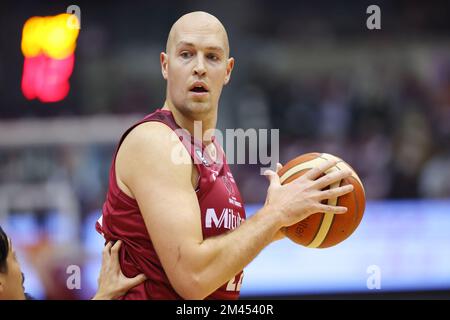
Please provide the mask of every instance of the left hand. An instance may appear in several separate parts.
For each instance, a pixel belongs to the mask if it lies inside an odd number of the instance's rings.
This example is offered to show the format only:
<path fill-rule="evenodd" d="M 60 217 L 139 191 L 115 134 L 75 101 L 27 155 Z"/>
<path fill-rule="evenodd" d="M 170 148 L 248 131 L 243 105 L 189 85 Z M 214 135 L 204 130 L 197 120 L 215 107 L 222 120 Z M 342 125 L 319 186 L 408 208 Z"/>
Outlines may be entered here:
<path fill-rule="evenodd" d="M 93 300 L 108 300 L 115 299 L 125 294 L 130 289 L 136 286 L 146 280 L 146 276 L 144 274 L 140 274 L 133 278 L 127 278 L 121 271 L 119 260 L 119 252 L 122 241 L 118 240 L 113 246 L 113 242 L 109 242 L 104 248 L 102 254 L 102 264 L 100 274 L 98 280 L 98 290 L 96 294 L 93 298 Z"/>

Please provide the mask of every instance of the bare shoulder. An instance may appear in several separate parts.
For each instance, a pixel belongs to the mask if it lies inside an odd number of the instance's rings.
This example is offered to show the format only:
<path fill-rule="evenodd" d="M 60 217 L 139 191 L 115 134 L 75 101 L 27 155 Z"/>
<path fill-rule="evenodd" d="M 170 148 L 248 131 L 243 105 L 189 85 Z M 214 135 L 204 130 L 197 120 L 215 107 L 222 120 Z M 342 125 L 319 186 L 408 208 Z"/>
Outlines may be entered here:
<path fill-rule="evenodd" d="M 146 122 L 139 125 L 132 129 L 123 142 L 121 148 L 124 147 L 124 149 L 131 148 L 141 149 L 146 147 L 148 145 L 161 149 L 165 149 L 169 146 L 168 144 L 172 145 L 179 141 L 179 140 L 174 131 L 166 125 L 161 122 Z M 132 151 L 138 151 L 137 149 Z"/>
<path fill-rule="evenodd" d="M 179 183 L 185 180 L 190 184 L 191 178 L 192 163 L 190 156 L 174 131 L 163 123 L 157 122 L 146 122 L 136 127 L 127 135 L 119 149 L 116 160 L 116 174 L 119 186 L 122 188 L 123 184 L 130 189 L 136 179 L 150 178 L 155 179 L 167 179 L 165 178 L 177 179 Z"/>

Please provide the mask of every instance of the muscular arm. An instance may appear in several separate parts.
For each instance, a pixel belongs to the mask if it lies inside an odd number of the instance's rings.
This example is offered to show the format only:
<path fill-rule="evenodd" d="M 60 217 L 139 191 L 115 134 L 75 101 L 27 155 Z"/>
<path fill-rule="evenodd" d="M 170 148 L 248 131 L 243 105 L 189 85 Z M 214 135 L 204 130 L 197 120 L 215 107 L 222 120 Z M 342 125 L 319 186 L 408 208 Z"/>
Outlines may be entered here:
<path fill-rule="evenodd" d="M 174 133 L 165 125 L 158 123 L 146 123 L 137 127 L 127 136 L 117 155 L 116 170 L 119 186 L 136 199 L 155 248 L 170 282 L 179 295 L 187 299 L 201 299 L 206 297 L 233 277 L 255 258 L 258 253 L 274 239 L 281 228 L 292 225 L 317 212 L 327 212 L 335 214 L 346 213 L 347 208 L 322 204 L 323 200 L 336 198 L 352 191 L 353 187 L 349 185 L 329 189 L 328 186 L 352 175 L 350 170 L 341 170 L 323 175 L 326 171 L 335 165 L 335 161 L 327 161 L 310 170 L 295 180 L 282 186 L 278 175 L 270 170 L 268 174 L 270 184 L 265 206 L 236 229 L 220 236 L 203 239 L 199 204 L 191 181 L 193 169 L 191 158 Z M 175 155 L 178 161 L 174 162 Z"/>
<path fill-rule="evenodd" d="M 225 234 L 204 240 L 202 234 L 200 210 L 196 194 L 191 182 L 192 162 L 190 156 L 173 132 L 163 124 L 151 122 L 138 126 L 127 136 L 118 153 L 116 164 L 117 177 L 137 201 L 153 243 L 165 271 L 172 285 L 179 295 L 187 299 L 202 299 L 231 279 L 249 263 L 266 246 L 271 242 L 277 232 L 282 226 L 274 214 L 263 208 L 250 219 L 246 221 L 238 228 Z M 184 164 L 175 164 L 172 158 L 175 153 Z"/>

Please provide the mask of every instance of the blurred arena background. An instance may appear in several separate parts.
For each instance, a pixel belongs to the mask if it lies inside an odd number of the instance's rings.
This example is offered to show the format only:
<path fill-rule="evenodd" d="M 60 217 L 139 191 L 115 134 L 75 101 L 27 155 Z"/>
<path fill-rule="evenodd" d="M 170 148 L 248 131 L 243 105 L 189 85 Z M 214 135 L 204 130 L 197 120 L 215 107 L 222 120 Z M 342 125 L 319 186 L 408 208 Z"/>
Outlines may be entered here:
<path fill-rule="evenodd" d="M 264 250 L 247 269 L 241 297 L 305 297 L 318 295 L 324 297 L 450 297 L 450 9 L 450 3 L 442 1 L 345 1 L 177 1 L 164 4 L 151 1 L 12 1 L 2 2 L 0 14 L 0 223 L 13 240 L 24 268 L 26 290 L 39 299 L 88 299 L 95 293 L 102 243 L 94 228 L 106 193 L 111 158 L 121 133 L 136 120 L 163 105 L 166 85 L 160 73 L 159 54 L 164 48 L 170 26 L 181 14 L 196 10 L 208 11 L 221 19 L 228 31 L 232 55 L 237 59 L 231 82 L 224 90 L 220 104 L 219 129 L 233 128 L 280 129 L 280 161 L 284 163 L 299 154 L 316 151 L 332 153 L 344 159 L 354 167 L 364 182 L 368 203 L 365 216 L 359 228 L 351 238 L 334 248 L 322 250 L 303 249 L 284 239 Z M 73 3 L 81 8 L 81 23 L 68 95 L 58 102 L 48 103 L 25 98 L 21 86 L 24 69 L 24 56 L 21 50 L 22 33 L 25 22 L 33 16 L 52 16 L 62 13 Z M 260 164 L 231 165 L 250 215 L 265 199 L 267 183 L 259 173 Z M 376 3 L 381 9 L 381 30 L 368 30 L 366 7 Z M 81 289 L 69 290 L 66 285 L 68 265 L 81 266 Z M 380 288 L 370 288 L 371 277 L 376 270 L 381 275 Z"/>

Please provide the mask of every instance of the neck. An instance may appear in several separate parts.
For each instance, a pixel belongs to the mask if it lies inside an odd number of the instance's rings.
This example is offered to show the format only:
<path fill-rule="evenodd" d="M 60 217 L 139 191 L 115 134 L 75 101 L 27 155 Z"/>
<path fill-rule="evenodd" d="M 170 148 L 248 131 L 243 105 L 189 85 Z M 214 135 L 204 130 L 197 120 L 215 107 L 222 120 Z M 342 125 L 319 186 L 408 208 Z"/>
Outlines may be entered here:
<path fill-rule="evenodd" d="M 171 111 L 176 122 L 181 128 L 188 130 L 190 134 L 198 139 L 203 141 L 206 145 L 212 142 L 212 138 L 214 134 L 214 130 L 216 127 L 217 117 L 217 113 L 215 110 L 209 113 L 203 114 L 198 117 L 199 118 L 194 118 L 181 112 L 168 100 L 166 100 L 162 109 Z"/>

